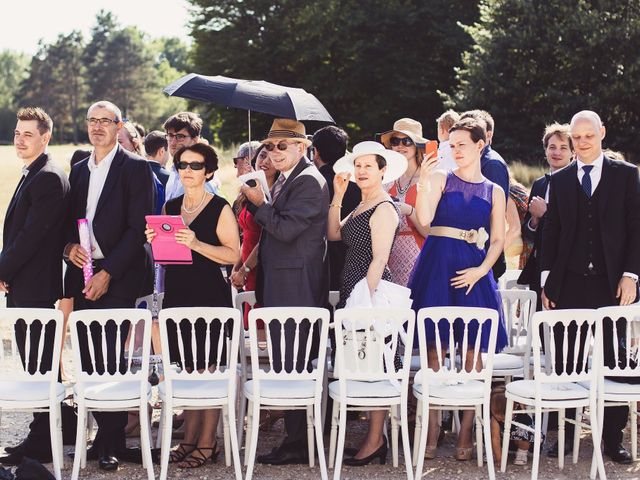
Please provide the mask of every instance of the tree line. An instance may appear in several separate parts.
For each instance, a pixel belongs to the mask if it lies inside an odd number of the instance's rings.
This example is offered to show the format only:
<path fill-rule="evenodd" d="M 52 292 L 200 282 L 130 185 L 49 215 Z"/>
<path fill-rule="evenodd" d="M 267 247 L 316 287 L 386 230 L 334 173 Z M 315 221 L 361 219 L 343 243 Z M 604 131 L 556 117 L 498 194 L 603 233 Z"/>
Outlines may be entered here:
<path fill-rule="evenodd" d="M 293 0 L 190 0 L 190 47 L 181 39 L 148 40 L 136 27 L 121 28 L 111 13 L 100 12 L 87 42 L 78 32 L 62 35 L 52 44 L 41 44 L 38 53 L 30 60 L 21 55 L 0 51 L 0 71 L 6 80 L 0 87 L 0 139 L 10 141 L 15 108 L 26 103 L 44 105 L 56 121 L 56 141 L 83 140 L 82 121 L 89 101 L 107 97 L 122 107 L 128 117 L 156 129 L 168 115 L 187 106 L 185 101 L 164 96 L 162 88 L 186 72 L 264 80 L 305 89 L 318 97 L 339 124 L 349 132 L 353 143 L 390 128 L 394 120 L 407 115 L 423 122 L 426 137 L 435 138 L 435 120 L 447 107 L 460 111 L 476 107 L 491 111 L 496 121 L 495 145 L 507 160 L 538 164 L 542 159 L 540 138 L 545 124 L 555 121 L 566 122 L 578 110 L 588 108 L 599 112 L 607 128 L 606 146 L 622 152 L 631 160 L 638 160 L 640 120 L 640 55 L 640 0 L 621 2 L 613 0 L 457 0 L 320 0 L 312 3 Z M 247 112 L 198 103 L 188 105 L 202 112 L 215 135 L 215 140 L 227 144 L 247 139 Z M 252 132 L 266 132 L 270 119 L 265 115 L 252 115 Z"/>

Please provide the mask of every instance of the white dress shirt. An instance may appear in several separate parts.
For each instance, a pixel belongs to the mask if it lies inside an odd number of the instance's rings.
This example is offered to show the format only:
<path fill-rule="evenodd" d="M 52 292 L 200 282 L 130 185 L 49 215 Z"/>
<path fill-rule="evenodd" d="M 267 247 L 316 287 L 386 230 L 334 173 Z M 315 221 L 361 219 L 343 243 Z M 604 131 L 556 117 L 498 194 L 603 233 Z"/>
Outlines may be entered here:
<path fill-rule="evenodd" d="M 113 160 L 116 154 L 119 145 L 117 142 L 113 149 L 97 164 L 95 162 L 95 149 L 90 156 L 87 165 L 90 172 L 89 183 L 86 207 L 86 217 L 88 221 L 88 225 L 91 238 L 92 250 L 91 255 L 93 259 L 105 259 L 103 254 L 93 232 L 93 222 L 99 200 Z"/>
<path fill-rule="evenodd" d="M 438 156 L 439 164 L 438 168 L 443 169 L 447 171 L 452 170 L 457 168 L 457 165 L 453 157 L 453 155 L 449 140 L 446 140 L 439 143 L 438 148 Z"/>
<path fill-rule="evenodd" d="M 184 188 L 180 180 L 179 173 L 172 161 L 169 171 L 169 177 L 165 189 L 165 202 L 184 194 Z M 212 178 L 211 180 L 205 183 L 205 190 L 210 193 L 214 194 L 218 194 L 218 190 L 215 179 Z"/>

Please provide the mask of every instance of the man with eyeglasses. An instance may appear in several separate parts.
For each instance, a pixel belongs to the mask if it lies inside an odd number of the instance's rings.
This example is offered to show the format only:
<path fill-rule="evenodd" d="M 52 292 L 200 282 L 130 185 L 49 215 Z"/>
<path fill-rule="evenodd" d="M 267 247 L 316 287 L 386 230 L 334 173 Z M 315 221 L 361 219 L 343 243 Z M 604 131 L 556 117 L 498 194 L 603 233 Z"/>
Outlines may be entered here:
<path fill-rule="evenodd" d="M 276 119 L 263 143 L 273 165 L 280 173 L 270 192 L 271 202 L 267 201 L 259 183 L 252 187 L 244 185 L 240 188 L 250 203 L 248 207 L 257 223 L 263 227 L 259 245 L 256 290 L 256 296 L 259 303 L 265 307 L 292 306 L 325 307 L 328 303 L 328 265 L 326 253 L 326 236 L 329 202 L 328 189 L 324 178 L 313 164 L 304 156 L 311 141 L 307 139 L 304 125 L 294 120 Z M 257 457 L 260 463 L 279 465 L 308 462 L 306 414 L 303 410 L 285 411 L 284 419 L 287 436 L 283 443 L 269 454 Z M 301 365 L 299 357 L 294 366 L 293 355 L 288 354 L 284 367 L 278 362 L 274 362 L 274 370 L 301 371 L 309 365 Z M 270 326 L 274 358 L 281 359 L 280 344 L 280 328 L 273 321 Z M 300 349 L 308 341 L 313 341 L 312 346 L 317 350 L 317 339 L 309 340 L 310 330 L 308 322 L 301 322 L 299 337 Z M 296 326 L 287 322 L 284 329 L 285 345 L 292 349 Z"/>
<path fill-rule="evenodd" d="M 64 256 L 68 263 L 65 278 L 65 295 L 74 299 L 74 310 L 93 309 L 133 308 L 137 298 L 151 293 L 152 266 L 145 251 L 145 215 L 153 213 L 155 188 L 152 170 L 144 159 L 122 148 L 117 142 L 118 132 L 123 126 L 121 110 L 111 102 L 99 101 L 88 108 L 87 119 L 89 139 L 94 148 L 89 158 L 81 161 L 72 168 L 70 175 L 70 204 L 65 231 L 67 239 Z M 125 437 L 124 430 L 127 420 L 127 412 L 93 412 L 99 428 L 92 447 L 87 454 L 88 459 L 98 459 L 99 468 L 105 470 L 118 470 L 118 459 L 125 451 Z M 117 336 L 116 324 L 108 324 L 105 329 L 105 340 L 98 334 L 91 335 L 94 352 L 102 351 L 102 341 L 106 342 L 108 350 L 113 350 Z M 89 353 L 87 329 L 78 328 L 83 371 L 93 371 Z M 88 221 L 92 251 L 85 251 L 80 244 L 77 221 L 85 217 Z M 120 367 L 114 357 L 105 359 L 97 353 L 96 368 L 113 372 Z M 126 323 L 121 326 L 119 352 L 123 350 L 129 327 Z M 93 263 L 93 276 L 85 282 L 82 269 L 88 263 Z"/>
<path fill-rule="evenodd" d="M 197 143 L 201 142 L 201 133 L 203 125 L 202 119 L 193 112 L 180 112 L 168 118 L 163 125 L 166 135 L 169 153 L 172 158 L 180 148 L 193 145 Z M 166 185 L 165 194 L 165 200 L 168 201 L 181 195 L 185 192 L 180 180 L 179 175 L 171 161 L 170 175 Z M 217 193 L 216 183 L 212 180 L 205 184 L 205 189 L 211 193 Z"/>

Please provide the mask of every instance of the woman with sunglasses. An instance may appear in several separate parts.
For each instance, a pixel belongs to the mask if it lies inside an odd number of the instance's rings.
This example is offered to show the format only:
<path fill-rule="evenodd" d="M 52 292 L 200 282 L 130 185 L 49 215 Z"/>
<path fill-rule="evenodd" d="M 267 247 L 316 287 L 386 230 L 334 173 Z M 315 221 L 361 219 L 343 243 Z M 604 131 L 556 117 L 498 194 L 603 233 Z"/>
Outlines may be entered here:
<path fill-rule="evenodd" d="M 180 215 L 186 226 L 175 233 L 176 242 L 192 249 L 193 264 L 187 265 L 167 265 L 165 276 L 165 294 L 162 307 L 232 307 L 231 289 L 222 275 L 220 266 L 235 264 L 240 257 L 238 226 L 231 208 L 223 198 L 205 191 L 205 184 L 212 176 L 218 165 L 218 158 L 213 148 L 204 144 L 198 143 L 182 148 L 175 153 L 174 160 L 185 194 L 168 201 L 165 205 L 163 214 Z M 185 440 L 171 453 L 170 462 L 177 463 L 179 468 L 197 468 L 208 462 L 216 462 L 216 432 L 219 410 L 185 410 Z M 198 355 L 191 351 L 191 325 L 186 322 L 180 324 L 180 334 L 185 341 L 184 363 L 181 368 L 203 370 L 215 361 L 221 324 L 212 322 L 209 332 L 211 347 L 204 345 L 207 333 L 204 324 L 195 323 L 196 352 L 209 352 L 208 365 L 204 361 L 204 354 Z M 178 327 L 171 320 L 167 325 L 170 356 L 172 362 L 181 362 L 178 344 Z M 157 233 L 148 227 L 145 232 L 148 241 L 152 242 Z"/>
<path fill-rule="evenodd" d="M 394 278 L 394 282 L 404 286 L 408 285 L 409 277 L 429 229 L 421 226 L 417 219 L 415 208 L 417 191 L 416 186 L 419 176 L 421 162 L 425 152 L 424 145 L 427 141 L 422 135 L 422 126 L 420 122 L 409 118 L 404 118 L 394 122 L 393 129 L 381 134 L 381 141 L 386 148 L 400 153 L 407 159 L 408 165 L 402 176 L 386 186 L 389 195 L 396 200 L 401 214 L 398 235 L 391 252 L 389 260 L 389 266 Z"/>

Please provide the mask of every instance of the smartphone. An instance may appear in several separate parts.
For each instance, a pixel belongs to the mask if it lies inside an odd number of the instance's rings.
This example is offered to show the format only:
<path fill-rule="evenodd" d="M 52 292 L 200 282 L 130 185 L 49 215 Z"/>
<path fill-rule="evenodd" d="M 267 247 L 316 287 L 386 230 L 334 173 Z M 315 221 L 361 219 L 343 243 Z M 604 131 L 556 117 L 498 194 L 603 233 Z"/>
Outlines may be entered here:
<path fill-rule="evenodd" d="M 432 153 L 437 153 L 438 147 L 438 141 L 436 140 L 429 140 L 425 145 L 425 155 L 428 156 Z"/>

